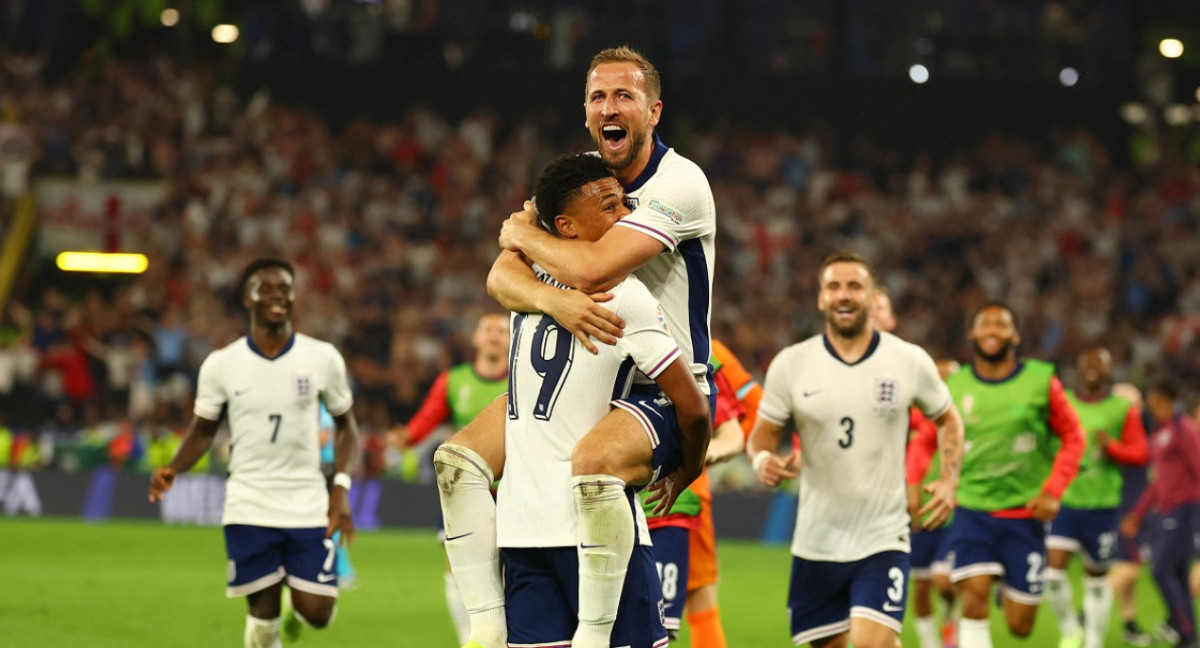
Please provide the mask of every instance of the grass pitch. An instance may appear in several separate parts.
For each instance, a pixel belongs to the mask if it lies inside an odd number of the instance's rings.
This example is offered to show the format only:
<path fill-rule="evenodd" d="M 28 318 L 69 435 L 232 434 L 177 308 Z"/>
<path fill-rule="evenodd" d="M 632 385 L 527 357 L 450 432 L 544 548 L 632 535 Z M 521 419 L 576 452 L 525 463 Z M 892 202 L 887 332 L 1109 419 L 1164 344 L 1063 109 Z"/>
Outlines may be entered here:
<path fill-rule="evenodd" d="M 77 520 L 8 518 L 0 522 L 0 566 L 0 646 L 76 646 L 96 648 L 241 646 L 245 612 L 245 600 L 224 598 L 225 559 L 222 535 L 219 528 L 166 526 L 157 522 L 85 523 Z M 444 556 L 432 530 L 390 530 L 360 534 L 350 554 L 360 577 L 357 589 L 343 593 L 336 622 L 324 631 L 306 630 L 298 643 L 312 648 L 384 645 L 405 648 L 457 648 L 445 607 L 443 589 Z M 733 648 L 783 648 L 791 645 L 784 606 L 790 565 L 787 547 L 729 541 L 719 544 L 721 570 L 720 605 L 729 645 Z M 1058 634 L 1049 612 L 1041 609 L 1034 635 L 1025 642 L 1008 637 L 998 611 L 992 615 L 995 647 L 1056 647 Z M 1163 619 L 1161 599 L 1146 574 L 1139 590 L 1140 621 L 1145 628 Z M 902 640 L 907 648 L 917 647 L 909 614 Z M 1121 646 L 1115 613 L 1108 646 Z M 688 646 L 686 629 L 676 646 Z M 1082 591 L 1075 572 L 1075 592 Z"/>

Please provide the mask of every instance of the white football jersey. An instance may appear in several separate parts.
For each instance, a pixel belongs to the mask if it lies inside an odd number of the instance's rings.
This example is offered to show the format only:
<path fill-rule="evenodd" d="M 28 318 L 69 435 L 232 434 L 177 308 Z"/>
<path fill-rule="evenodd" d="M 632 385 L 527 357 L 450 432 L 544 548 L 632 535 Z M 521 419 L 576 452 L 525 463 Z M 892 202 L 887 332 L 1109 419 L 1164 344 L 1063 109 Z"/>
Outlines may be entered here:
<path fill-rule="evenodd" d="M 669 325 L 692 369 L 704 394 L 709 394 L 710 386 L 705 378 L 711 351 L 710 325 L 712 284 L 715 258 L 716 210 L 710 186 L 704 173 L 696 164 L 669 148 L 655 135 L 655 146 L 649 165 L 625 190 L 635 210 L 616 224 L 653 237 L 667 248 L 633 273 L 661 303 Z M 639 382 L 647 382 L 646 377 L 639 377 Z"/>
<path fill-rule="evenodd" d="M 597 356 L 590 353 L 573 336 L 550 317 L 539 313 L 515 314 L 512 320 L 505 469 L 497 493 L 497 525 L 499 547 L 566 547 L 575 546 L 577 517 L 572 480 L 571 453 L 576 444 L 611 410 L 611 401 L 627 395 L 636 368 L 654 379 L 682 354 L 669 330 L 662 309 L 644 285 L 631 276 L 612 289 L 613 299 L 603 305 L 624 319 L 627 327 L 615 346 L 600 344 Z M 640 502 L 631 498 L 640 544 L 650 545 L 649 533 Z M 542 275 L 542 280 L 561 286 L 557 282 Z"/>
<path fill-rule="evenodd" d="M 876 333 L 868 352 L 855 364 L 845 364 L 822 334 L 786 348 L 773 359 L 766 375 L 759 415 L 781 426 L 791 420 L 800 436 L 799 506 L 791 553 L 807 560 L 849 562 L 888 550 L 910 551 L 905 475 L 905 453 L 912 405 L 934 420 L 950 408 L 952 399 L 930 356 L 923 349 L 887 333 Z"/>
<path fill-rule="evenodd" d="M 328 491 L 320 466 L 319 430 L 319 401 L 324 401 L 331 414 L 338 417 L 349 410 L 353 403 L 343 358 L 331 344 L 297 333 L 281 355 L 271 360 L 255 349 L 249 337 L 243 337 L 228 346 L 210 353 L 200 367 L 194 414 L 214 422 L 226 416 L 231 436 L 231 457 L 222 524 L 242 524 L 281 528 L 309 528 L 328 524 Z"/>

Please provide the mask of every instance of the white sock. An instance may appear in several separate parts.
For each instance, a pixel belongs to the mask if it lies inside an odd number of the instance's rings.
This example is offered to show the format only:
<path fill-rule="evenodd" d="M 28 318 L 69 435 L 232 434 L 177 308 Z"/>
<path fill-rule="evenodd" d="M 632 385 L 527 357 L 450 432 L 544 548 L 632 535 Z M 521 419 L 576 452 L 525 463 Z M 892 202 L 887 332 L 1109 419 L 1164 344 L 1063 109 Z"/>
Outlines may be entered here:
<path fill-rule="evenodd" d="M 1083 601 L 1085 648 L 1103 648 L 1110 618 L 1113 598 L 1113 593 L 1106 576 L 1086 576 L 1085 581 L 1085 591 Z"/>
<path fill-rule="evenodd" d="M 992 648 L 992 642 L 990 634 L 990 625 L 988 619 L 975 619 L 963 618 L 959 621 L 958 648 Z"/>
<path fill-rule="evenodd" d="M 280 631 L 280 618 L 268 619 L 261 619 L 247 615 L 244 636 L 244 648 L 281 648 Z"/>
<path fill-rule="evenodd" d="M 933 615 L 926 617 L 917 617 L 915 620 L 915 628 L 919 643 L 921 648 L 942 648 L 941 640 L 938 626 Z"/>
<path fill-rule="evenodd" d="M 573 489 L 579 517 L 577 530 L 579 566 L 579 623 L 572 642 L 573 648 L 608 648 L 634 543 L 634 517 L 626 492 L 626 484 L 623 480 L 607 475 L 584 475 L 573 477 Z"/>
<path fill-rule="evenodd" d="M 1045 588 L 1044 599 L 1058 622 L 1061 637 L 1071 637 L 1080 636 L 1083 630 L 1080 626 L 1075 612 L 1072 589 L 1066 574 L 1063 570 L 1047 567 L 1044 571 L 1044 578 Z"/>
<path fill-rule="evenodd" d="M 507 648 L 507 635 L 504 592 L 500 572 L 499 554 L 496 542 L 495 503 L 490 491 L 494 477 L 486 462 L 474 451 L 464 446 L 453 444 L 444 444 L 435 451 L 434 462 L 446 533 L 445 549 L 464 605 L 470 618 L 470 638 L 485 648 Z"/>
<path fill-rule="evenodd" d="M 466 644 L 470 639 L 471 624 L 469 615 L 463 603 L 455 577 L 451 572 L 447 571 L 444 575 L 445 587 L 445 597 L 448 610 L 456 631 L 459 645 Z"/>

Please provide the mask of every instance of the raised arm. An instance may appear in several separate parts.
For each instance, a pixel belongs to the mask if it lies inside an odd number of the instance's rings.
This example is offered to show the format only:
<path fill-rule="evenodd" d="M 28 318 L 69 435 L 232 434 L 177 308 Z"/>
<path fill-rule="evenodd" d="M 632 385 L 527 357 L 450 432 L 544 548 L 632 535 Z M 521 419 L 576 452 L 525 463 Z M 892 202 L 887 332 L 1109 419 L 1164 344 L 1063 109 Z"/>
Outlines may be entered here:
<path fill-rule="evenodd" d="M 487 277 L 487 292 L 505 308 L 514 312 L 538 312 L 548 314 L 568 330 L 593 354 L 598 352 L 591 338 L 610 345 L 615 344 L 625 325 L 624 320 L 599 304 L 610 301 L 612 294 L 601 292 L 590 295 L 580 291 L 563 290 L 539 280 L 524 257 L 518 252 L 504 250 L 496 259 Z"/>
<path fill-rule="evenodd" d="M 168 466 L 158 468 L 152 475 L 149 496 L 151 502 L 161 501 L 163 493 L 171 488 L 177 475 L 187 471 L 207 452 L 211 449 L 220 422 L 198 416 L 194 416 L 187 432 L 179 448 Z"/>

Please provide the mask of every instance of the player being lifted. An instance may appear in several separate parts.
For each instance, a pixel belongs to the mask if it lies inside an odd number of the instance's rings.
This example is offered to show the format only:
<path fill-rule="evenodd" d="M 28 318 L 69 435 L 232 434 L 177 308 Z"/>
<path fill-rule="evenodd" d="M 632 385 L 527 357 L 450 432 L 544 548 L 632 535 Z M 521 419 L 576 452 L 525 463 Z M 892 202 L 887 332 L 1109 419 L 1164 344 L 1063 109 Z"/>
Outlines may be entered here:
<path fill-rule="evenodd" d="M 561 239 L 539 228 L 532 202 L 505 222 L 499 242 L 504 249 L 488 277 L 488 292 L 510 311 L 546 313 L 575 336 L 591 353 L 597 351 L 590 337 L 612 344 L 624 321 L 597 303 L 612 299 L 605 291 L 632 274 L 640 279 L 662 305 L 664 319 L 678 343 L 701 392 L 711 397 L 709 317 L 714 256 L 715 206 L 707 180 L 700 168 L 668 147 L 653 132 L 662 114 L 661 82 L 656 68 L 637 52 L 625 47 L 600 51 L 589 66 L 585 91 L 585 124 L 603 159 L 623 186 L 635 209 L 596 241 Z M 472 641 L 483 648 L 504 648 L 506 627 L 494 529 L 495 507 L 487 487 L 503 473 L 505 402 L 499 399 L 435 453 L 442 503 L 448 537 L 446 549 L 472 621 Z M 647 438 L 646 425 L 652 427 L 655 473 L 668 481 L 662 502 L 666 510 L 695 476 L 678 470 L 685 464 L 682 452 L 694 452 L 699 440 L 683 440 L 670 403 L 658 397 L 658 388 L 644 376 L 636 376 L 633 391 L 596 426 L 604 433 L 576 452 L 594 459 L 587 469 L 603 477 L 589 493 L 615 507 L 610 496 L 642 468 L 638 450 Z M 585 580 L 581 584 L 581 610 L 612 609 L 617 601 Z M 550 275 L 575 290 L 562 291 L 539 281 L 530 265 L 535 262 Z M 602 626 L 607 622 L 585 615 L 580 624 Z M 586 516 L 601 515 L 600 508 L 589 507 Z M 606 599 L 602 602 L 583 604 L 594 597 Z M 594 644 L 577 643 L 574 648 L 588 648 Z M 626 525 L 620 533 L 633 533 Z"/>
<path fill-rule="evenodd" d="M 1097 347 L 1085 350 L 1078 356 L 1077 367 L 1081 383 L 1068 397 L 1088 438 L 1078 475 L 1064 493 L 1059 514 L 1053 522 L 1047 539 L 1046 600 L 1059 625 L 1061 648 L 1103 648 L 1114 594 L 1108 583 L 1107 573 L 1117 547 L 1117 510 L 1122 494 L 1122 466 L 1144 466 L 1149 455 L 1140 411 L 1126 399 L 1112 393 L 1112 359 L 1107 349 Z M 1070 584 L 1065 569 L 1073 553 L 1080 554 L 1086 571 L 1082 628 L 1075 608 Z"/>
<path fill-rule="evenodd" d="M 483 315 L 478 321 L 471 340 L 476 355 L 471 362 L 457 365 L 445 371 L 438 376 L 418 411 L 406 425 L 397 427 L 390 435 L 392 444 L 400 448 L 410 447 L 420 443 L 448 419 L 455 430 L 461 429 L 477 416 L 491 402 L 505 393 L 508 383 L 509 324 L 507 314 L 492 313 Z M 470 621 L 456 581 L 447 563 L 444 579 L 446 603 L 460 643 L 467 643 L 470 633 Z"/>
<path fill-rule="evenodd" d="M 653 379 L 672 404 L 684 433 L 704 440 L 694 461 L 701 465 L 711 425 L 710 407 L 662 316 L 662 309 L 639 280 L 631 276 L 612 288 L 611 308 L 627 322 L 625 334 L 614 346 L 604 346 L 594 356 L 547 314 L 523 313 L 514 315 L 506 444 L 506 469 L 497 496 L 497 532 L 504 570 L 509 646 L 624 646 L 650 648 L 666 645 L 666 632 L 661 620 L 661 592 L 645 518 L 629 483 L 647 483 L 651 478 L 651 427 L 646 425 L 639 449 L 642 459 L 640 471 L 614 485 L 602 483 L 609 477 L 595 474 L 593 464 L 605 461 L 597 453 L 608 434 L 601 424 L 613 405 L 623 407 L 635 368 Z M 541 224 L 558 236 L 594 242 L 628 212 L 622 189 L 604 163 L 592 154 L 575 154 L 554 160 L 536 182 Z M 611 609 L 588 609 L 582 582 L 590 577 L 595 587 L 610 591 L 619 604 Z M 603 618 L 606 629 L 578 623 L 592 616 Z M 566 289 L 547 275 L 541 275 L 546 284 Z M 624 527 L 633 529 L 627 536 L 616 531 Z"/>
<path fill-rule="evenodd" d="M 246 596 L 249 608 L 244 635 L 246 648 L 277 648 L 280 644 L 281 590 L 287 581 L 295 614 L 306 624 L 321 629 L 333 620 L 338 592 L 336 554 L 332 534 L 339 529 L 345 542 L 352 542 L 354 530 L 347 496 L 359 442 L 344 360 L 334 346 L 294 331 L 291 317 L 295 298 L 294 271 L 286 261 L 262 258 L 247 265 L 240 282 L 242 302 L 250 317 L 250 334 L 208 355 L 200 369 L 192 423 L 174 459 L 151 476 L 150 501 L 159 501 L 177 475 L 190 469 L 210 448 L 222 418 L 228 422 L 233 447 L 222 520 L 229 561 L 227 596 Z M 324 402 L 335 421 L 333 490 L 329 493 L 320 465 L 318 403 Z"/>
<path fill-rule="evenodd" d="M 827 258 L 820 269 L 818 305 L 826 317 L 825 333 L 781 350 L 768 369 L 757 423 L 746 449 L 763 485 L 775 488 L 782 479 L 799 476 L 799 504 L 792 550 L 793 557 L 789 604 L 792 639 L 797 646 L 810 642 L 817 647 L 892 648 L 898 638 L 905 608 L 910 545 L 905 459 L 910 407 L 917 406 L 937 424 L 941 441 L 942 477 L 929 488 L 933 496 L 920 513 L 930 528 L 942 525 L 954 510 L 954 495 L 962 453 L 962 426 L 957 410 L 929 355 L 918 347 L 875 328 L 869 320 L 877 281 L 869 264 L 857 254 L 841 253 Z M 775 453 L 789 420 L 800 436 L 800 465 Z"/>
<path fill-rule="evenodd" d="M 958 584 L 962 610 L 958 636 L 960 648 L 991 648 L 988 616 L 993 582 L 1003 577 L 1004 613 L 1009 630 L 1019 638 L 1030 635 L 1042 593 L 1046 523 L 1057 517 L 1061 496 L 1077 473 L 1085 436 L 1050 363 L 1018 357 L 1019 334 L 1012 309 L 1000 302 L 988 302 L 974 313 L 968 334 L 975 350 L 973 362 L 946 380 L 964 420 L 966 448 L 958 492 L 959 505 L 951 532 L 951 547 L 956 561 L 952 579 Z M 1062 441 L 1056 454 L 1054 436 Z"/>

